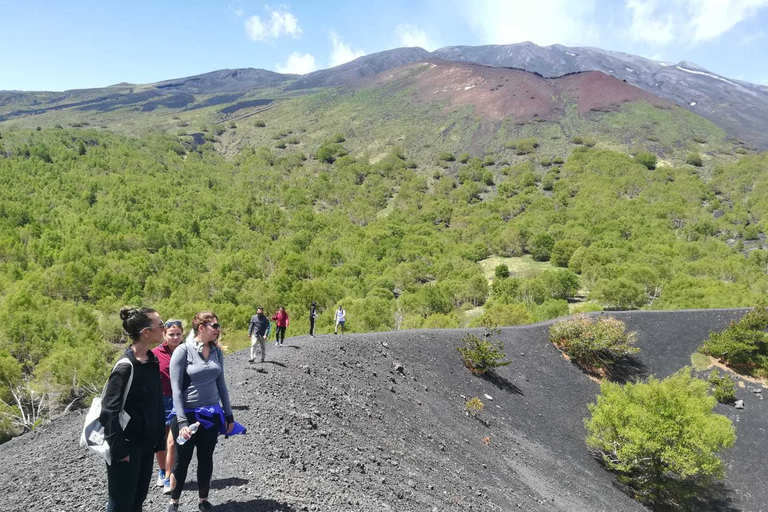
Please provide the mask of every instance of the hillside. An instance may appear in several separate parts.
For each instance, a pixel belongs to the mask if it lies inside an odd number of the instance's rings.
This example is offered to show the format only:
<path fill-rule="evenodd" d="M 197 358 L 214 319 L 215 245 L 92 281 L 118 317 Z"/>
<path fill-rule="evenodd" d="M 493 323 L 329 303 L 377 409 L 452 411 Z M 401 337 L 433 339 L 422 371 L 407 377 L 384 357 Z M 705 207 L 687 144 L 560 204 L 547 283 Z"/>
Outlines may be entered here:
<path fill-rule="evenodd" d="M 247 437 L 221 440 L 217 452 L 211 501 L 222 510 L 283 511 L 358 511 L 496 510 L 613 512 L 646 510 L 620 491 L 585 449 L 583 419 L 599 387 L 560 355 L 547 339 L 548 323 L 503 329 L 500 336 L 514 364 L 500 370 L 496 382 L 474 377 L 462 367 L 456 349 L 465 330 L 414 331 L 290 338 L 282 350 L 269 346 L 267 364 L 248 364 L 246 350 L 227 356 L 227 377 L 237 419 L 250 428 Z M 75 412 L 2 446 L 0 463 L 15 469 L 0 474 L 0 482 L 11 510 L 94 510 L 105 501 L 105 474 L 102 465 L 76 445 L 83 415 Z M 725 454 L 728 468 L 724 486 L 709 489 L 688 505 L 690 510 L 731 512 L 759 510 L 768 498 L 765 487 L 753 479 L 762 473 L 765 450 L 763 435 L 768 409 L 754 392 L 739 388 L 736 395 L 747 404 L 743 411 L 719 405 L 717 411 L 730 417 L 737 429 L 737 445 Z M 663 377 L 690 363 L 690 355 L 711 329 L 720 330 L 744 310 L 617 313 L 638 334 L 639 357 L 647 372 Z M 487 405 L 478 420 L 464 415 L 465 397 L 479 396 Z M 166 499 L 152 487 L 150 510 L 160 509 Z M 192 481 L 182 497 L 182 506 L 192 506 L 195 486 Z M 403 365 L 403 373 L 395 371 L 395 363 Z"/>

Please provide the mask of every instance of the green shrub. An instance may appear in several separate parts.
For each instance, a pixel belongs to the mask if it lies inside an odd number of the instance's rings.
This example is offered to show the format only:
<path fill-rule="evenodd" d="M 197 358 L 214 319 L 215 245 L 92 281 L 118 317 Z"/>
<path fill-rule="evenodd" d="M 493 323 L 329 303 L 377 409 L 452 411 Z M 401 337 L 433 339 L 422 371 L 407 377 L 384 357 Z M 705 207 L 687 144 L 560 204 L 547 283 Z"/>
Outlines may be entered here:
<path fill-rule="evenodd" d="M 623 277 L 616 279 L 599 279 L 590 295 L 590 299 L 600 300 L 607 308 L 617 310 L 626 310 L 637 309 L 645 305 L 648 300 L 645 289 L 642 285 Z"/>
<path fill-rule="evenodd" d="M 707 143 L 707 139 L 705 137 L 696 135 L 698 136 L 691 137 L 693 141 L 701 144 L 705 144 Z"/>
<path fill-rule="evenodd" d="M 580 145 L 584 143 L 584 138 L 580 135 L 575 135 L 571 137 L 571 143 L 575 144 Z"/>
<path fill-rule="evenodd" d="M 457 348 L 460 354 L 464 365 L 474 373 L 481 375 L 492 371 L 496 368 L 511 364 L 511 361 L 503 361 L 507 356 L 503 353 L 504 347 L 502 341 L 493 341 L 486 339 L 482 339 L 473 334 L 469 334 L 461 338 L 465 346 Z"/>
<path fill-rule="evenodd" d="M 482 161 L 482 165 L 483 167 L 496 165 L 495 164 L 496 162 L 494 157 L 490 155 L 487 155 Z"/>
<path fill-rule="evenodd" d="M 727 417 L 712 413 L 716 401 L 707 394 L 707 382 L 691 377 L 691 369 L 687 367 L 662 381 L 652 378 L 646 383 L 620 385 L 603 381 L 597 403 L 589 405 L 590 417 L 584 421 L 588 432 L 586 443 L 602 460 L 607 468 L 618 473 L 619 479 L 632 487 L 640 501 L 656 503 L 675 502 L 679 500 L 683 482 L 694 479 L 699 483 L 708 478 L 724 476 L 724 466 L 718 455 L 720 451 L 733 445 L 736 438 L 733 425 Z"/>
<path fill-rule="evenodd" d="M 266 126 L 266 124 L 263 120 L 259 119 L 258 119 L 253 122 L 253 126 L 258 128 L 262 128 Z"/>
<path fill-rule="evenodd" d="M 468 415 L 475 417 L 483 410 L 484 406 L 483 402 L 477 397 L 470 398 L 465 404 L 465 409 Z"/>
<path fill-rule="evenodd" d="M 652 170 L 656 168 L 657 160 L 657 156 L 651 152 L 645 151 L 639 151 L 634 157 L 634 161 L 640 164 L 645 166 L 647 169 Z"/>
<path fill-rule="evenodd" d="M 735 400 L 735 383 L 729 374 L 721 374 L 717 371 L 713 371 L 708 378 L 708 382 L 713 386 L 712 390 L 714 398 L 719 402 L 725 404 L 732 404 Z"/>
<path fill-rule="evenodd" d="M 553 246 L 550 255 L 550 260 L 555 266 L 567 268 L 570 259 L 573 254 L 581 245 L 578 241 L 572 240 L 558 240 Z"/>
<path fill-rule="evenodd" d="M 584 315 L 580 315 L 573 318 L 557 323 L 551 327 L 549 332 L 550 340 L 578 364 L 588 371 L 607 370 L 616 362 L 638 352 L 638 348 L 632 346 L 637 338 L 635 332 L 627 332 L 624 323 L 612 317 L 600 317 L 595 321 Z"/>
<path fill-rule="evenodd" d="M 509 277 L 510 273 L 508 266 L 504 264 L 501 264 L 496 266 L 494 270 L 494 274 L 497 279 L 504 279 Z"/>
<path fill-rule="evenodd" d="M 479 320 L 479 325 L 490 326 L 510 326 L 531 323 L 533 319 L 530 313 L 524 304 L 519 303 L 511 304 L 505 304 L 495 303 L 485 307 L 487 308 Z"/>
<path fill-rule="evenodd" d="M 765 304 L 761 303 L 737 322 L 732 322 L 728 328 L 720 332 L 710 332 L 709 338 L 705 340 L 700 352 L 720 359 L 740 372 L 750 375 L 763 376 L 768 376 L 768 334 L 764 331 L 768 325 L 768 311 Z"/>
<path fill-rule="evenodd" d="M 275 148 L 280 149 L 284 149 L 287 147 L 285 142 L 283 141 L 279 141 L 275 144 Z"/>
<path fill-rule="evenodd" d="M 326 144 L 339 144 L 345 142 L 346 140 L 345 136 L 341 133 L 335 133 L 330 137 L 326 140 Z"/>
<path fill-rule="evenodd" d="M 685 162 L 688 164 L 696 167 L 700 167 L 704 164 L 701 155 L 696 152 L 691 152 L 686 155 Z"/>
<path fill-rule="evenodd" d="M 511 149 L 514 149 L 517 155 L 523 155 L 532 153 L 539 145 L 538 141 L 533 138 L 527 138 L 509 142 L 505 146 Z"/>
<path fill-rule="evenodd" d="M 470 154 L 468 152 L 464 152 L 459 155 L 458 160 L 461 163 L 466 163 L 468 162 L 470 158 Z"/>
<path fill-rule="evenodd" d="M 455 157 L 453 153 L 449 152 L 443 152 L 438 155 L 438 160 L 440 161 L 451 162 L 455 160 Z"/>
<path fill-rule="evenodd" d="M 536 235 L 533 239 L 531 246 L 531 253 L 535 261 L 548 261 L 551 256 L 551 252 L 555 244 L 555 239 L 548 233 L 544 232 Z"/>

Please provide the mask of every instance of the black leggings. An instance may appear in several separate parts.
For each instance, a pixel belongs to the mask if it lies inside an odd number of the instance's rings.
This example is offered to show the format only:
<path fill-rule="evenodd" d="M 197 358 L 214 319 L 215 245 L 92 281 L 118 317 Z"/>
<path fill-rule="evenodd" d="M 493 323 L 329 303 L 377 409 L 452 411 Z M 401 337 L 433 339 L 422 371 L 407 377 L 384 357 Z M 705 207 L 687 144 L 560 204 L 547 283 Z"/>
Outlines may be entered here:
<path fill-rule="evenodd" d="M 187 475 L 188 468 L 192 458 L 194 448 L 197 447 L 197 481 L 200 499 L 207 499 L 209 492 L 213 469 L 213 456 L 220 428 L 220 419 L 217 415 L 211 420 L 214 424 L 210 429 L 200 428 L 183 446 L 175 442 L 176 458 L 173 470 L 173 474 L 177 483 L 171 494 L 172 500 L 179 500 Z M 174 439 L 178 438 L 179 430 L 177 419 L 174 417 L 171 424 Z"/>
<path fill-rule="evenodd" d="M 286 327 L 277 326 L 276 329 L 276 341 L 282 344 L 284 341 L 285 337 Z"/>
<path fill-rule="evenodd" d="M 310 318 L 310 330 L 309 334 L 312 336 L 314 335 L 315 327 L 315 318 Z"/>
<path fill-rule="evenodd" d="M 107 465 L 108 485 L 108 512 L 132 512 L 141 511 L 145 500 L 153 473 L 152 472 L 154 457 L 153 451 L 144 449 L 128 442 L 129 461 L 113 461 L 111 465 Z"/>

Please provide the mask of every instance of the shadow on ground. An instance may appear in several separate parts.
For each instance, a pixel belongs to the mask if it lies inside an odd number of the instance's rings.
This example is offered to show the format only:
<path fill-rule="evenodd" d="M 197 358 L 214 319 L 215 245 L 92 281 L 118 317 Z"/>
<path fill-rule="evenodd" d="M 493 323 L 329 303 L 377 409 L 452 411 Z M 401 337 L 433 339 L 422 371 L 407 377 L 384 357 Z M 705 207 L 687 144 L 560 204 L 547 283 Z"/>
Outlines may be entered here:
<path fill-rule="evenodd" d="M 678 483 L 673 493 L 666 496 L 663 502 L 651 505 L 652 510 L 659 512 L 700 511 L 717 512 L 739 512 L 743 511 L 732 503 L 732 490 L 723 483 L 708 481 L 709 482 Z"/>
<path fill-rule="evenodd" d="M 479 377 L 488 382 L 492 384 L 499 389 L 506 392 L 518 395 L 524 395 L 522 391 L 515 385 L 509 381 L 507 379 L 492 372 L 484 374 L 479 376 Z"/>
<path fill-rule="evenodd" d="M 608 377 L 611 381 L 623 384 L 630 382 L 634 382 L 645 379 L 649 376 L 649 371 L 647 366 L 637 357 L 629 356 L 615 362 L 610 368 L 608 373 Z"/>
<path fill-rule="evenodd" d="M 232 501 L 212 506 L 212 511 L 227 511 L 270 512 L 295 512 L 296 509 L 285 503 L 281 503 L 274 500 L 264 499 L 255 499 L 242 502 Z"/>

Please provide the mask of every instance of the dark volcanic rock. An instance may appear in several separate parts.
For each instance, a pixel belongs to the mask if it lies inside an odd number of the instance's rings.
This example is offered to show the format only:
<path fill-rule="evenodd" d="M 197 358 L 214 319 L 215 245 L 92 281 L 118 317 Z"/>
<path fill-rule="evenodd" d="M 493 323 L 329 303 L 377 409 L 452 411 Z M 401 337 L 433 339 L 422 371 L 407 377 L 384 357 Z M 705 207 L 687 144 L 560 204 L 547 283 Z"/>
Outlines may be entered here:
<path fill-rule="evenodd" d="M 586 451 L 583 419 L 599 388 L 546 341 L 549 323 L 502 329 L 500 336 L 513 363 L 491 378 L 474 377 L 461 364 L 456 348 L 467 330 L 441 330 L 288 338 L 285 348 L 269 347 L 266 364 L 249 363 L 247 350 L 227 356 L 227 377 L 237 420 L 249 428 L 248 435 L 220 440 L 216 453 L 211 499 L 217 510 L 282 511 L 383 511 L 422 512 L 434 510 L 613 512 L 647 510 L 620 491 L 614 481 Z M 97 510 L 105 504 L 105 467 L 76 444 L 84 414 L 72 413 L 2 446 L 0 463 L 11 469 L 0 473 L 3 510 Z M 721 329 L 744 311 L 620 313 L 616 315 L 639 331 L 640 356 L 650 372 L 663 377 L 690 362 L 690 355 L 711 329 Z M 766 408 L 756 393 L 740 389 L 736 394 L 749 405 L 743 412 L 723 405 L 719 411 L 735 419 L 739 441 L 726 458 L 729 467 L 725 488 L 709 510 L 758 511 L 768 499 L 766 487 L 749 480 L 763 472 Z M 182 499 L 182 510 L 196 510 L 196 486 L 193 469 Z M 163 510 L 168 499 L 154 486 L 144 510 Z M 465 398 L 479 397 L 486 405 L 476 419 L 465 414 Z"/>

